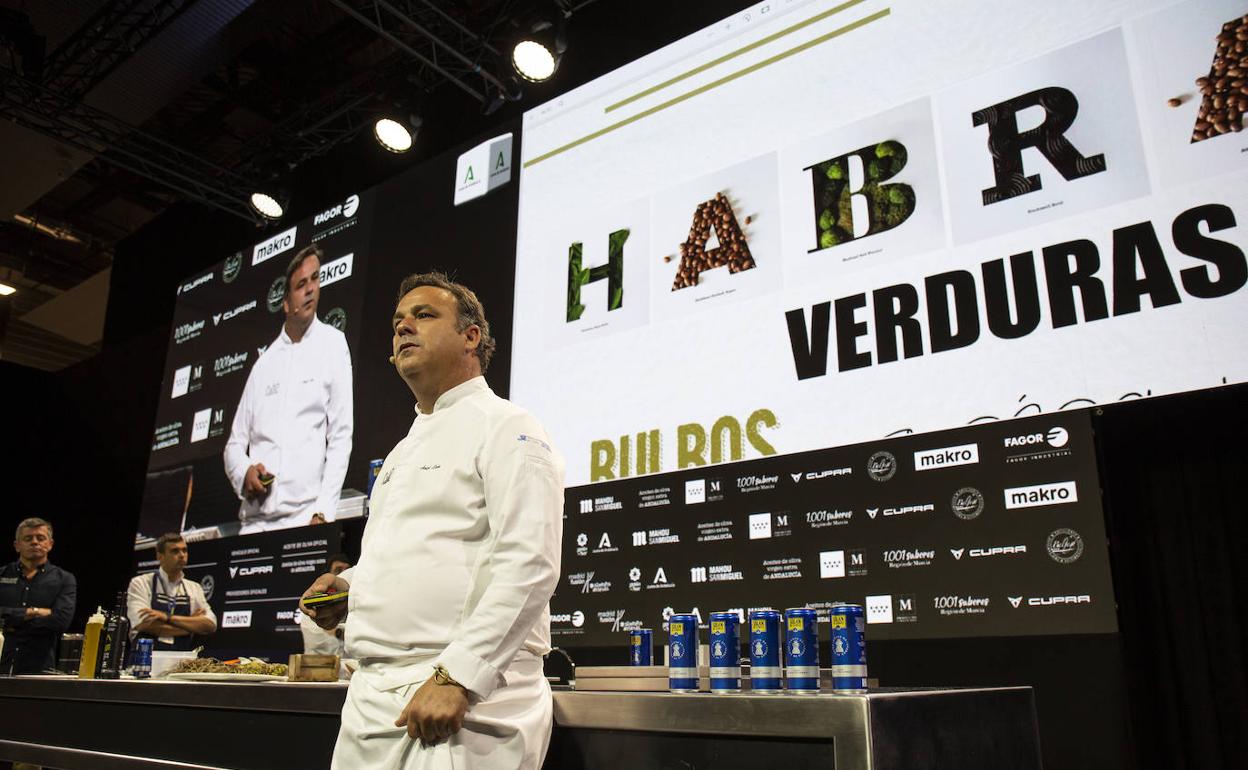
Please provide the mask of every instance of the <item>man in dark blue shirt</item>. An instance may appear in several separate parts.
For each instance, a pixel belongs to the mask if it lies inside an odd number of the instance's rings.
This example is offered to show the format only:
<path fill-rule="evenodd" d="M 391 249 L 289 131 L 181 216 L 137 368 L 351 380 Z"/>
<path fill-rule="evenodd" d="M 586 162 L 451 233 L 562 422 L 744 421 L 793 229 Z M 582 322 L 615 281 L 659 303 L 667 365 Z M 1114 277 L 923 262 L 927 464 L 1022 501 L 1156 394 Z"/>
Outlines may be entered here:
<path fill-rule="evenodd" d="M 53 526 L 42 518 L 28 518 L 18 525 L 14 546 L 20 558 L 0 569 L 0 619 L 4 624 L 4 646 L 0 661 L 0 674 L 36 673 L 54 668 L 56 659 L 56 647 L 60 634 L 67 630 L 74 613 L 76 601 L 76 578 L 70 573 L 48 562 L 48 555 L 53 545 Z"/>

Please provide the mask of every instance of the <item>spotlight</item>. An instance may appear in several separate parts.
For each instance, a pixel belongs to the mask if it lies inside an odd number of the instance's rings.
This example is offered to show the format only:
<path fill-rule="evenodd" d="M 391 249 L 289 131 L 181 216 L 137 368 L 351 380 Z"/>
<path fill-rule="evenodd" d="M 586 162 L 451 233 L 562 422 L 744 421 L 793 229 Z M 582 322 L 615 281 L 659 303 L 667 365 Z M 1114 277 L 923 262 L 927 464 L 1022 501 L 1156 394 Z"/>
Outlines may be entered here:
<path fill-rule="evenodd" d="M 263 218 L 274 221 L 279 219 L 285 214 L 285 196 L 274 190 L 258 190 L 251 193 L 248 200 L 252 209 Z"/>
<path fill-rule="evenodd" d="M 13 294 L 16 292 L 16 288 L 7 284 L 0 283 L 0 296 L 8 296 Z"/>
<path fill-rule="evenodd" d="M 405 121 L 389 115 L 378 118 L 374 125 L 374 136 L 380 145 L 388 151 L 395 153 L 404 153 L 411 149 L 415 138 L 422 124 L 421 116 L 412 114 Z"/>
<path fill-rule="evenodd" d="M 520 76 L 532 82 L 540 82 L 548 79 L 554 74 L 558 63 L 555 53 L 544 45 L 534 40 L 526 39 L 516 44 L 512 53 L 512 65 Z"/>
<path fill-rule="evenodd" d="M 560 12 L 554 25 L 548 20 L 540 20 L 532 25 L 530 34 L 520 39 L 513 48 L 511 58 L 513 67 L 520 76 L 531 82 L 540 82 L 549 79 L 556 71 L 567 48 L 566 31 L 567 12 Z"/>

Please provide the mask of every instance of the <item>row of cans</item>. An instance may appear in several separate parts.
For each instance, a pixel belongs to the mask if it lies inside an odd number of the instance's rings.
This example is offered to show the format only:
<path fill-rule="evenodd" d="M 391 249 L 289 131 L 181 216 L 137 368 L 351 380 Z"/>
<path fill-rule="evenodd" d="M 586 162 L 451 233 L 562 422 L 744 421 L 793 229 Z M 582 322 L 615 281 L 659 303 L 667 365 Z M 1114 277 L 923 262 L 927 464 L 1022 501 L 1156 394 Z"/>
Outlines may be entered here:
<path fill-rule="evenodd" d="M 751 690 L 756 693 L 817 693 L 820 689 L 820 643 L 816 610 L 803 607 L 786 609 L 783 614 L 773 609 L 752 610 L 748 617 Z M 864 612 L 861 605 L 837 603 L 830 607 L 832 692 L 842 694 L 866 692 L 866 657 Z M 742 675 L 740 649 L 742 635 L 737 612 L 715 612 L 710 615 L 710 690 L 722 694 L 741 692 Z M 698 692 L 697 658 L 699 641 L 698 616 L 690 614 L 673 614 L 669 619 L 669 689 L 673 692 Z M 652 665 L 653 633 L 648 629 L 639 629 L 630 635 L 630 662 L 634 665 Z"/>

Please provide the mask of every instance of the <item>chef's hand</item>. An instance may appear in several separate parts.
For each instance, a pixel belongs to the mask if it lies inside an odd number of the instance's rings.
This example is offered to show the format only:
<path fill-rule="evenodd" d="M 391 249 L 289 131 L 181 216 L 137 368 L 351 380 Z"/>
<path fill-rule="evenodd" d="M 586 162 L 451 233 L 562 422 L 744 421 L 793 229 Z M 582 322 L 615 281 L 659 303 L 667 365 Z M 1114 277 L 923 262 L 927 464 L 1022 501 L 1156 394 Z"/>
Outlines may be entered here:
<path fill-rule="evenodd" d="M 166 612 L 149 607 L 141 607 L 138 611 L 141 625 L 153 620 L 163 623 L 168 623 L 171 618 L 171 614 Z"/>
<path fill-rule="evenodd" d="M 25 618 L 30 619 L 42 617 L 47 617 L 51 615 L 51 609 L 47 608 L 33 607 L 27 607 L 25 613 Z"/>
<path fill-rule="evenodd" d="M 332 629 L 339 625 L 346 616 L 348 607 L 347 602 L 343 601 L 317 607 L 306 607 L 301 598 L 299 609 L 312 619 L 320 627 L 326 630 Z M 326 573 L 316 579 L 304 593 L 302 597 L 320 593 L 334 593 L 349 590 L 349 583 L 332 573 Z"/>
<path fill-rule="evenodd" d="M 317 512 L 312 514 L 308 525 L 313 525 L 326 524 L 327 520 L 324 514 L 320 512 Z"/>
<path fill-rule="evenodd" d="M 256 463 L 248 468 L 245 477 L 243 487 L 243 493 L 245 498 L 249 499 L 263 498 L 269 494 L 270 488 L 260 481 L 260 475 L 267 475 L 267 471 L 262 463 Z"/>
<path fill-rule="evenodd" d="M 462 686 L 455 684 L 439 685 L 429 678 L 416 692 L 394 723 L 396 727 L 406 727 L 407 734 L 413 739 L 419 738 L 427 744 L 433 744 L 446 739 L 461 729 L 469 703 L 466 692 Z"/>

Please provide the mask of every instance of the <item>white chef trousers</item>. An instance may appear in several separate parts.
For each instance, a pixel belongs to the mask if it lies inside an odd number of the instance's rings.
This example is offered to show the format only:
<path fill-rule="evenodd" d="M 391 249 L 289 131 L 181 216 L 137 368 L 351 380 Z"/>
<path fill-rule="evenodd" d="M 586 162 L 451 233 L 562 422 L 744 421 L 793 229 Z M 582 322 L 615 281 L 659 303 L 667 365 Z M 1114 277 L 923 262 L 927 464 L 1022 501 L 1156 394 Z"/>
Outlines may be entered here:
<path fill-rule="evenodd" d="M 332 763 L 332 770 L 539 770 L 549 745 L 552 723 L 552 697 L 540 657 L 521 651 L 505 673 L 506 684 L 495 689 L 488 698 L 469 707 L 462 729 L 448 739 L 427 747 L 418 739 L 409 738 L 404 728 L 396 728 L 393 724 L 418 688 L 432 675 L 433 660 L 421 665 L 419 680 L 406 679 L 407 684 L 392 684 L 394 673 L 363 665 L 351 679 Z"/>

